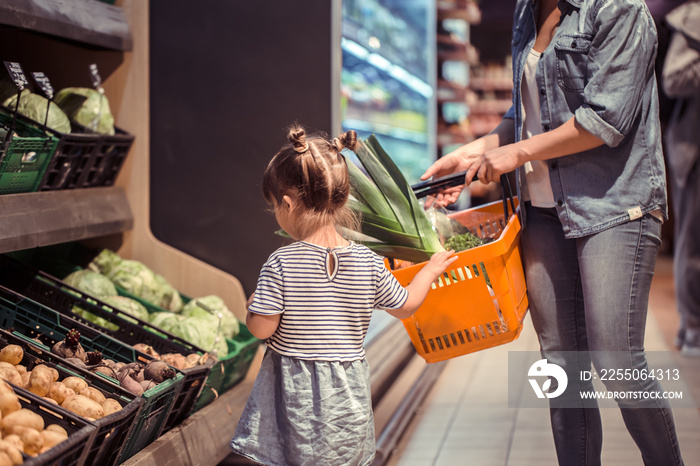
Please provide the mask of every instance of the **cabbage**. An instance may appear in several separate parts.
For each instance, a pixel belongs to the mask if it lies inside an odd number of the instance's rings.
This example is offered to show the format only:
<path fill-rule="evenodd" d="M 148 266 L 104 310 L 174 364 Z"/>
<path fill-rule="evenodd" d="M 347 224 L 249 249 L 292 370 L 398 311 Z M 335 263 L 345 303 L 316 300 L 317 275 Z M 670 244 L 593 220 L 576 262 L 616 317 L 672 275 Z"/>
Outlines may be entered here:
<path fill-rule="evenodd" d="M 103 134 L 113 135 L 115 133 L 114 126 L 114 119 L 112 115 L 108 99 L 105 95 L 91 88 L 85 88 L 71 87 L 62 89 L 57 93 L 54 100 L 72 120 L 93 131 Z"/>
<path fill-rule="evenodd" d="M 114 284 L 122 288 L 131 294 L 136 296 L 157 306 L 175 312 L 179 312 L 182 307 L 182 301 L 178 291 L 163 277 L 155 273 L 149 268 L 141 262 L 134 260 L 124 259 L 115 264 L 106 266 L 111 268 L 107 274 L 107 277 L 112 280 Z M 104 258 L 108 261 L 114 260 L 105 255 Z M 101 266 L 96 263 L 96 268 Z"/>
<path fill-rule="evenodd" d="M 23 89 L 21 93 L 17 112 L 43 125 L 45 121 L 47 127 L 61 133 L 71 133 L 71 128 L 69 119 L 59 106 L 52 102 L 48 104 L 49 100 L 40 95 L 33 93 L 27 89 Z M 8 108 L 14 110 L 17 102 L 17 95 L 16 94 L 4 101 L 3 105 Z M 49 108 L 47 117 L 47 103 Z"/>
<path fill-rule="evenodd" d="M 112 296 L 103 299 L 103 301 L 111 306 L 124 312 L 132 316 L 147 322 L 149 322 L 150 315 L 146 308 L 142 304 L 135 300 L 128 297 L 118 296 Z M 127 319 L 135 323 L 139 323 L 136 320 Z"/>
<path fill-rule="evenodd" d="M 201 316 L 199 317 L 194 316 L 183 318 L 170 328 L 170 332 L 175 335 L 180 337 L 198 347 L 219 357 L 226 355 L 228 352 L 228 347 L 225 337 L 218 332 L 218 323 L 215 325 L 210 317 Z"/>
<path fill-rule="evenodd" d="M 222 298 L 215 295 L 210 295 L 204 297 L 193 299 L 183 306 L 182 315 L 193 316 L 210 315 L 210 310 L 214 311 L 216 318 L 220 313 L 221 321 L 221 327 L 223 335 L 227 338 L 232 339 L 239 333 L 239 321 L 235 316 L 228 308 Z M 199 306 L 200 303 L 208 309 L 205 309 Z"/>
<path fill-rule="evenodd" d="M 157 305 L 162 308 L 177 313 L 181 312 L 183 306 L 183 302 L 179 292 L 161 275 L 156 274 L 155 278 L 156 288 L 154 291 Z"/>
<path fill-rule="evenodd" d="M 97 272 L 87 269 L 83 269 L 72 273 L 65 277 L 63 281 L 67 284 L 82 291 L 87 294 L 96 298 L 101 299 L 111 296 L 117 295 L 117 291 L 113 283 L 106 277 Z"/>
<path fill-rule="evenodd" d="M 108 249 L 103 249 L 92 261 L 89 265 L 90 269 L 97 271 L 105 275 L 109 275 L 109 274 L 123 259 L 116 253 Z"/>
<path fill-rule="evenodd" d="M 149 321 L 152 325 L 160 328 L 167 331 L 171 331 L 169 329 L 177 323 L 180 318 L 178 315 L 170 312 L 156 312 L 149 315 Z"/>

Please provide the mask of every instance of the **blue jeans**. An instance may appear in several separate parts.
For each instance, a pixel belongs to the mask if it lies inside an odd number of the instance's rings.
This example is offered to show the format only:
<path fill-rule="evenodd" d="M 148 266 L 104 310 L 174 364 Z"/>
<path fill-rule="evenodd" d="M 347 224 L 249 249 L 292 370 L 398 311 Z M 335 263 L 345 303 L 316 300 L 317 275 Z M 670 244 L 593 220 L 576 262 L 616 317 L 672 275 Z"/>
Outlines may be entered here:
<path fill-rule="evenodd" d="M 641 369 L 648 367 L 643 352 L 649 292 L 660 242 L 661 223 L 650 215 L 581 238 L 565 239 L 561 224 L 554 209 L 536 208 L 525 202 L 528 221 L 522 235 L 522 249 L 532 320 L 537 333 L 543 357 L 557 364 L 565 364 L 565 360 L 557 355 L 557 351 L 595 352 L 592 363 L 596 368 Z M 553 400 L 550 406 L 551 423 L 559 463 L 564 466 L 601 464 L 602 433 L 601 419 L 597 404 L 579 408 L 559 408 Z M 671 409 L 667 400 L 657 400 L 652 408 L 631 408 L 623 402 L 618 403 L 626 426 L 641 452 L 645 465 L 683 465 Z M 657 380 L 648 379 L 644 381 L 606 381 L 606 388 L 611 391 L 642 390 L 662 390 Z M 612 355 L 628 352 L 630 356 L 615 361 L 605 360 L 605 351 Z M 569 377 L 570 383 L 586 384 L 575 377 Z M 588 384 L 577 388 L 592 389 L 592 382 Z"/>

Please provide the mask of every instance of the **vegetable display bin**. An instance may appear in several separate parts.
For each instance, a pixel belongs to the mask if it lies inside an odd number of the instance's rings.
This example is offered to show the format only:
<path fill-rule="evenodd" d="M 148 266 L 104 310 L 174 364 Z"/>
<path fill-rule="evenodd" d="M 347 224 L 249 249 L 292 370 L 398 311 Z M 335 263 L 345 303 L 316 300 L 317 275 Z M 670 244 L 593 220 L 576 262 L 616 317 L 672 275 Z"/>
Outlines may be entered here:
<path fill-rule="evenodd" d="M 503 204 L 497 201 L 482 206 L 449 215 L 482 239 L 494 240 L 483 245 L 457 253 L 459 259 L 450 265 L 432 286 L 424 302 L 414 315 L 402 321 L 418 354 L 429 363 L 441 361 L 510 342 L 519 336 L 528 307 L 525 279 L 520 254 L 520 239 L 521 225 L 516 210 L 505 223 Z M 421 263 L 407 268 L 392 270 L 393 275 L 405 287 L 426 263 Z"/>
<path fill-rule="evenodd" d="M 89 421 L 60 407 L 61 412 L 65 411 L 72 414 L 69 418 L 76 417 L 83 421 L 80 425 L 86 424 L 95 428 L 91 439 L 76 446 L 77 450 L 76 459 L 79 455 L 86 465 L 101 464 L 110 465 L 115 463 L 125 445 L 134 425 L 144 400 L 120 387 L 117 381 L 75 366 L 64 359 L 51 353 L 49 348 L 26 336 L 16 334 L 0 329 L 0 348 L 10 344 L 22 347 L 25 355 L 20 363 L 30 371 L 36 366 L 42 364 L 52 367 L 58 371 L 60 381 L 70 376 L 76 376 L 82 378 L 92 387 L 100 391 L 105 397 L 114 399 L 122 406 L 121 410 L 99 419 Z M 82 450 L 85 450 L 85 455 L 81 457 Z M 36 464 L 54 464 L 41 462 Z M 62 461 L 66 460 L 61 456 Z"/>
<path fill-rule="evenodd" d="M 41 135 L 52 140 L 55 144 L 53 152 L 37 186 L 33 191 L 68 189 L 83 187 L 80 182 L 86 175 L 86 169 L 94 163 L 93 159 L 101 135 L 76 128 L 76 132 L 64 133 L 56 131 L 20 114 L 13 115 L 13 111 L 4 106 L 0 110 L 0 122 L 10 127 L 14 115 L 17 132 L 21 135 Z"/>
<path fill-rule="evenodd" d="M 129 363 L 138 361 L 146 363 L 154 359 L 144 353 L 140 353 L 124 343 L 114 339 L 93 328 L 89 327 L 70 317 L 59 313 L 43 305 L 0 285 L 0 328 L 12 328 L 19 333 L 32 338 L 36 338 L 46 346 L 51 347 L 57 342 L 63 340 L 71 329 L 77 329 L 81 335 L 81 343 L 86 351 L 100 351 L 105 357 L 116 361 Z M 177 373 L 175 378 L 167 380 L 144 392 L 142 396 L 144 402 L 139 412 L 134 426 L 119 457 L 109 459 L 113 461 L 123 462 L 159 437 L 162 432 L 176 396 L 179 392 L 183 377 L 182 373 Z"/>
<path fill-rule="evenodd" d="M 0 123 L 8 129 L 8 133 L 4 138 L 0 138 L 0 194 L 6 194 L 30 192 L 34 192 L 38 190 L 48 167 L 55 153 L 59 140 L 28 123 L 22 118 L 17 118 L 13 125 L 13 116 L 0 109 Z"/>
<path fill-rule="evenodd" d="M 22 408 L 33 411 L 42 417 L 46 425 L 56 424 L 64 428 L 68 434 L 68 438 L 45 452 L 34 457 L 27 455 L 23 453 L 23 466 L 74 466 L 91 465 L 87 460 L 95 439 L 96 428 L 88 421 L 75 414 L 56 405 L 20 387 L 11 386 L 18 397 Z"/>
<path fill-rule="evenodd" d="M 0 256 L 0 283 L 16 292 L 50 308 L 55 311 L 73 318 L 114 338 L 129 345 L 143 343 L 153 347 L 159 354 L 174 353 L 188 354 L 193 353 L 203 354 L 204 351 L 182 339 L 128 314 L 60 281 L 52 276 L 6 256 Z M 181 423 L 193 410 L 208 377 L 214 360 L 210 358 L 211 362 L 186 369 L 175 369 L 183 374 L 183 380 L 163 429 L 164 432 Z M 90 321 L 72 311 L 76 307 L 104 319 L 118 328 L 107 328 Z"/>

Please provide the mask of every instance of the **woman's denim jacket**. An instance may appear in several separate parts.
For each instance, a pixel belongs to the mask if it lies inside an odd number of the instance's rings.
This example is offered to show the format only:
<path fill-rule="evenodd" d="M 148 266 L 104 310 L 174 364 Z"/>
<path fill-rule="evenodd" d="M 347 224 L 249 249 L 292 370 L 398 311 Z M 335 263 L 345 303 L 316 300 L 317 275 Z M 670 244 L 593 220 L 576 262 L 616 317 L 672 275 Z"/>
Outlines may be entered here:
<path fill-rule="evenodd" d="M 561 21 L 551 42 L 542 55 L 537 67 L 536 80 L 540 93 L 541 122 L 543 132 L 556 128 L 573 117 L 583 127 L 606 143 L 600 147 L 583 152 L 549 160 L 550 179 L 558 214 L 567 238 L 584 236 L 636 218 L 659 208 L 667 218 L 665 174 L 661 142 L 657 87 L 654 66 L 657 48 L 657 32 L 652 18 L 643 0 L 560 0 Z M 525 60 L 535 41 L 538 2 L 531 0 L 518 0 L 514 17 L 512 44 L 514 89 L 512 106 L 504 117 L 515 119 L 515 141 L 521 140 L 523 122 L 522 117 L 521 85 Z M 519 192 L 524 173 L 520 167 L 516 172 Z"/>

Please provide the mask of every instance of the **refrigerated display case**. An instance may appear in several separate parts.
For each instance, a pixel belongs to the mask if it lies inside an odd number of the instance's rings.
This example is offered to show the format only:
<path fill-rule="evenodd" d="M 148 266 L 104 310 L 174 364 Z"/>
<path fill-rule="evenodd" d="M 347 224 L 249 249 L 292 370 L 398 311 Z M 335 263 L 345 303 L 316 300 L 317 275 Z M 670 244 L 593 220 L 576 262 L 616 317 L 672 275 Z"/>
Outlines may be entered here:
<path fill-rule="evenodd" d="M 436 157 L 435 143 L 436 123 L 435 100 L 436 75 L 435 0 L 406 1 L 390 0 L 345 0 L 342 6 L 342 24 L 341 121 L 343 132 L 353 128 L 362 139 L 374 133 L 410 182 L 415 182 Z"/>

